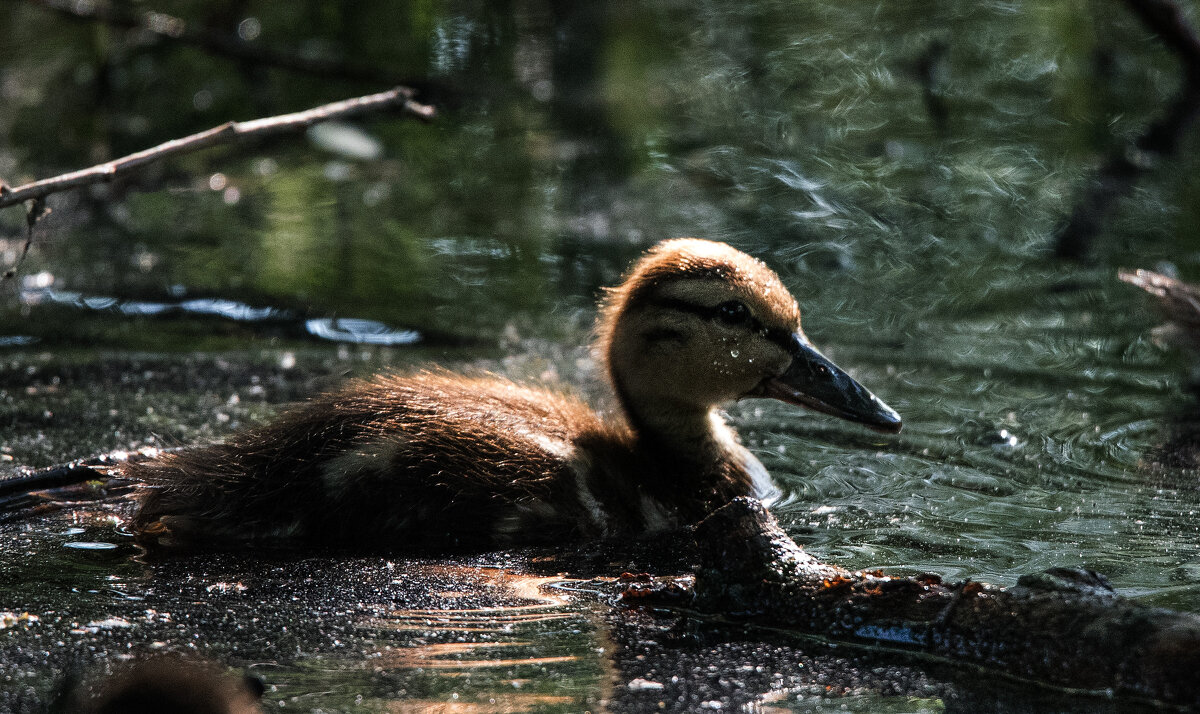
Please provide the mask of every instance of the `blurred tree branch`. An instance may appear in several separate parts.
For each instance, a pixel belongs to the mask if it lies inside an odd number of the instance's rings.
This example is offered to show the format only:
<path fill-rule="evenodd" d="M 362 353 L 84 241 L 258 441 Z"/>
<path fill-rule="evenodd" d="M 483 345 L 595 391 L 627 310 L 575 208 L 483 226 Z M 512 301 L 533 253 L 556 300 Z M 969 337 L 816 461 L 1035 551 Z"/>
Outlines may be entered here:
<path fill-rule="evenodd" d="M 66 0 L 8 0 L 28 3 L 75 21 L 98 23 L 139 32 L 151 38 L 197 47 L 216 55 L 316 76 L 370 82 L 376 84 L 413 84 L 412 80 L 373 66 L 354 64 L 332 59 L 306 56 L 265 47 L 246 40 L 236 34 L 199 26 L 184 19 L 155 11 L 129 12 L 115 8 L 110 4 L 102 2 L 73 2 Z"/>
<path fill-rule="evenodd" d="M 33 240 L 33 226 L 49 212 L 44 200 L 49 195 L 86 185 L 109 182 L 120 176 L 169 157 L 239 140 L 262 137 L 302 129 L 321 122 L 392 108 L 397 108 L 424 121 L 435 117 L 435 108 L 413 101 L 414 90 L 402 86 L 388 91 L 327 104 L 304 111 L 240 122 L 231 121 L 213 128 L 88 168 L 45 179 L 13 188 L 0 181 L 0 209 L 30 201 L 27 211 L 27 239 L 16 265 L 3 273 L 3 279 L 12 278 L 28 252 Z"/>
<path fill-rule="evenodd" d="M 1180 6 L 1173 0 L 1123 0 L 1124 5 L 1180 59 L 1184 80 L 1178 94 L 1165 114 L 1150 126 L 1134 141 L 1119 148 L 1100 169 L 1095 183 L 1078 201 L 1069 219 L 1056 237 L 1055 254 L 1059 257 L 1079 260 L 1087 254 L 1107 215 L 1111 211 L 1116 200 L 1130 193 L 1136 180 L 1154 167 L 1157 160 L 1175 153 L 1184 133 L 1200 114 L 1200 38 Z"/>
<path fill-rule="evenodd" d="M 414 90 L 404 87 L 398 87 L 388 91 L 345 100 L 294 113 L 240 122 L 231 121 L 213 128 L 88 168 L 16 187 L 0 184 L 0 209 L 26 201 L 41 199 L 51 194 L 90 184 L 108 182 L 120 175 L 171 156 L 192 152 L 212 146 L 253 137 L 259 137 L 306 128 L 320 122 L 396 107 L 423 120 L 433 119 L 435 108 L 413 101 Z"/>

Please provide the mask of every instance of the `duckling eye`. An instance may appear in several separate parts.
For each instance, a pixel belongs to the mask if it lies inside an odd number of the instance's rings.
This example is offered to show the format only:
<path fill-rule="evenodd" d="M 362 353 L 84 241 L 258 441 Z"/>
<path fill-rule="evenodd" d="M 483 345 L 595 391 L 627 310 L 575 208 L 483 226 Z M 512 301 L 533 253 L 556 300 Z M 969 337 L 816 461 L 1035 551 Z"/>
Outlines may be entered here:
<path fill-rule="evenodd" d="M 728 325 L 735 325 L 745 323 L 750 317 L 750 310 L 745 304 L 737 300 L 730 300 L 717 306 L 717 317 L 724 323 Z"/>

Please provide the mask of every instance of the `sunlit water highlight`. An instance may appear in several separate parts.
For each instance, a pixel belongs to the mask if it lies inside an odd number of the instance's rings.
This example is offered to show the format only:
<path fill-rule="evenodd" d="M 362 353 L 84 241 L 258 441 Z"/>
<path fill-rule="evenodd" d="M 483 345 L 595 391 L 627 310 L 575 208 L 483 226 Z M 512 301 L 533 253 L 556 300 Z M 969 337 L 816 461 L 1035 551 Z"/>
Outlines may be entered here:
<path fill-rule="evenodd" d="M 411 345 L 421 341 L 421 332 L 409 329 L 396 329 L 378 321 L 358 318 L 302 318 L 295 311 L 272 307 L 256 307 L 234 300 L 211 298 L 200 298 L 171 301 L 124 300 L 112 297 L 85 296 L 80 293 L 38 286 L 43 280 L 34 280 L 35 287 L 26 287 L 21 290 L 20 303 L 29 306 L 51 303 L 92 311 L 109 312 L 132 317 L 165 317 L 173 314 L 217 317 L 239 322 L 253 323 L 267 321 L 283 324 L 293 324 L 308 334 L 329 341 L 356 344 L 391 346 Z M 0 338 L 0 346 L 23 346 L 37 343 L 35 337 L 14 335 Z"/>

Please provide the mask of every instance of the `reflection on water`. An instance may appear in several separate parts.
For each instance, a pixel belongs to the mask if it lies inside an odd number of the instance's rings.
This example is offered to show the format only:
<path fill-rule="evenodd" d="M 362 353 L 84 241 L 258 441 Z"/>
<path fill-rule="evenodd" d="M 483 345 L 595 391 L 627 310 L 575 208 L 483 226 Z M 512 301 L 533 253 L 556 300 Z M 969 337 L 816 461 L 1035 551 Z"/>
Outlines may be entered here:
<path fill-rule="evenodd" d="M 485 656 L 491 649 L 529 646 L 529 642 L 518 641 L 510 643 L 482 642 L 478 643 L 448 643 L 427 645 L 390 653 L 379 660 L 379 667 L 390 670 L 396 670 L 417 668 L 422 669 L 470 670 L 479 667 L 541 667 L 545 665 L 576 661 L 573 655 L 500 658 Z"/>
<path fill-rule="evenodd" d="M 376 321 L 363 319 L 345 318 L 333 319 L 323 318 L 306 320 L 305 327 L 309 334 L 331 341 L 360 344 L 396 346 L 413 344 L 421 340 L 421 334 L 414 330 L 398 330 Z"/>
<path fill-rule="evenodd" d="M 53 277 L 44 272 L 33 276 L 25 276 L 19 298 L 20 304 L 31 307 L 51 303 L 89 310 L 114 313 L 134 317 L 164 317 L 172 314 L 214 316 L 240 322 L 257 322 L 294 323 L 301 326 L 307 334 L 330 341 L 357 344 L 398 346 L 415 344 L 421 340 L 421 333 L 410 329 L 396 329 L 377 321 L 357 318 L 314 318 L 301 320 L 295 311 L 271 307 L 256 307 L 234 300 L 215 298 L 183 299 L 171 302 L 117 299 L 113 297 L 85 296 L 77 292 L 52 289 Z M 19 346 L 35 342 L 36 338 L 13 335 L 0 345 Z M 174 286 L 171 292 L 181 295 L 187 291 L 180 286 Z"/>
<path fill-rule="evenodd" d="M 579 699 L 561 694 L 580 673 L 596 676 L 595 650 L 583 651 L 572 640 L 579 636 L 593 638 L 595 626 L 586 609 L 546 587 L 562 578 L 528 576 L 497 568 L 459 568 L 441 566 L 406 570 L 406 576 L 435 583 L 452 572 L 465 583 L 464 589 L 432 592 L 433 599 L 445 601 L 441 607 L 388 609 L 357 624 L 361 631 L 383 647 L 370 661 L 376 673 L 398 683 L 405 700 L 388 702 L 386 711 L 442 711 L 499 712 L 582 706 Z M 409 697 L 412 692 L 430 687 L 429 678 L 440 678 L 439 697 Z M 512 604 L 454 607 L 477 602 L 480 594 L 513 600 Z"/>
<path fill-rule="evenodd" d="M 570 697 L 547 695 L 503 694 L 489 697 L 483 702 L 459 702 L 419 701 L 391 702 L 384 706 L 383 711 L 399 714 L 515 714 L 520 712 L 566 710 L 575 703 Z"/>
<path fill-rule="evenodd" d="M 439 631 L 465 632 L 470 631 L 496 631 L 496 628 L 511 629 L 511 625 L 529 622 L 540 622 L 568 617 L 568 615 L 554 610 L 553 606 L 538 606 L 507 607 L 494 610 L 484 608 L 471 610 L 401 611 L 391 613 L 388 620 L 382 620 L 373 624 L 388 629 L 428 632 Z M 454 598 L 455 593 L 433 593 L 441 597 Z"/>

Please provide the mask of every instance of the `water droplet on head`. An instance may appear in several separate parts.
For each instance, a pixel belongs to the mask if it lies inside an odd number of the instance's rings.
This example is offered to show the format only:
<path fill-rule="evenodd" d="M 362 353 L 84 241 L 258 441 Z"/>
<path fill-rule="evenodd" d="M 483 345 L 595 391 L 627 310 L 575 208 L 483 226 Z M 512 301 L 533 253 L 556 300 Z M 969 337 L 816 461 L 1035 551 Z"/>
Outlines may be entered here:
<path fill-rule="evenodd" d="M 731 350 L 730 355 L 731 357 L 735 359 L 739 357 L 740 353 L 741 352 L 735 349 L 736 350 Z"/>

